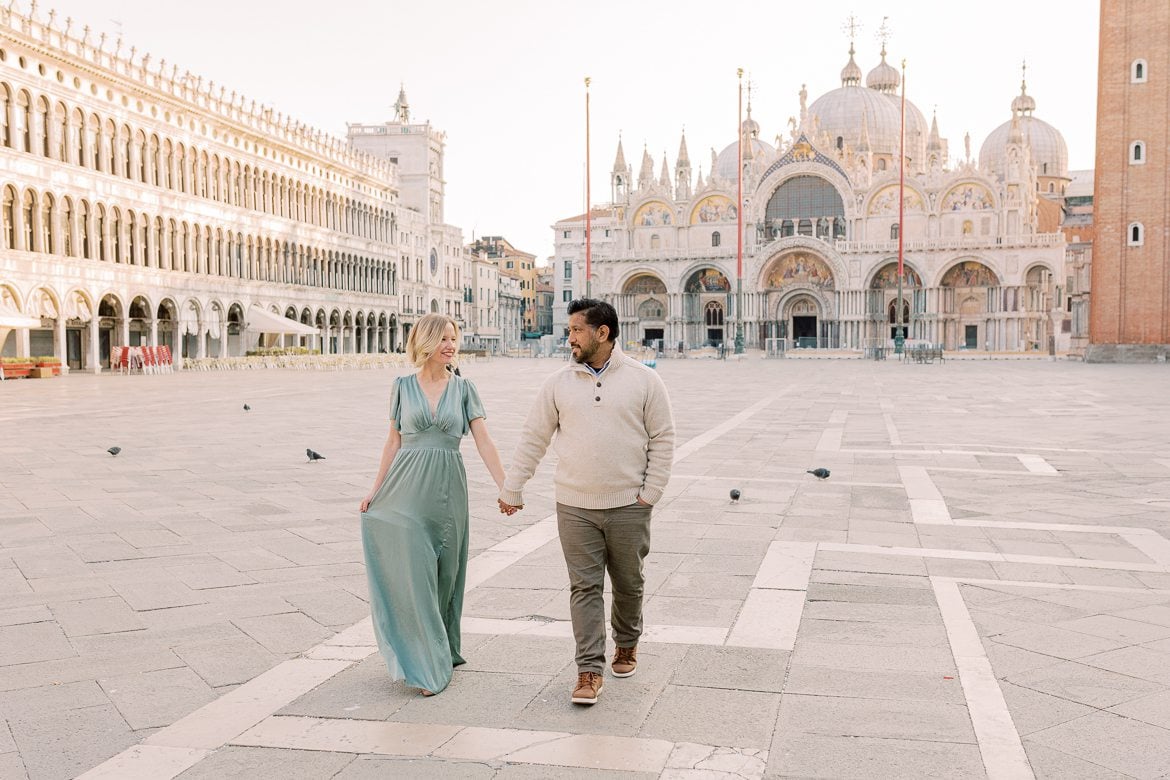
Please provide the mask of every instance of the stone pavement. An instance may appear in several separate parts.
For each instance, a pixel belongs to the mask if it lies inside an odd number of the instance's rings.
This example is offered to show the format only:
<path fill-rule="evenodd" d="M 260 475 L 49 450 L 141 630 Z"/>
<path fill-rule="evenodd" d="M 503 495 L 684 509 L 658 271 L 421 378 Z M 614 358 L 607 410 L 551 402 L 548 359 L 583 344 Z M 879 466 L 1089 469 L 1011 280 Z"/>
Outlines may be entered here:
<path fill-rule="evenodd" d="M 425 700 L 387 679 L 369 629 L 356 509 L 372 478 L 384 433 L 391 371 L 192 373 L 153 377 L 84 376 L 0 383 L 0 778 L 366 778 L 1167 777 L 1170 771 L 1170 382 L 1166 366 L 1101 366 L 1067 362 L 768 361 L 753 359 L 658 361 L 674 401 L 679 434 L 674 479 L 655 515 L 641 666 L 631 679 L 608 678 L 599 705 L 582 709 L 567 702 L 574 674 L 564 571 L 552 517 L 551 457 L 530 485 L 526 510 L 510 519 L 495 513 L 493 487 L 469 440 L 464 448 L 472 487 L 472 555 L 464 627 L 467 663 L 444 694 Z M 486 400 L 492 433 L 507 458 L 535 387 L 559 362 L 499 358 L 465 366 Z M 833 470 L 825 483 L 804 473 L 815 465 Z M 308 465 L 306 446 L 328 458 Z"/>

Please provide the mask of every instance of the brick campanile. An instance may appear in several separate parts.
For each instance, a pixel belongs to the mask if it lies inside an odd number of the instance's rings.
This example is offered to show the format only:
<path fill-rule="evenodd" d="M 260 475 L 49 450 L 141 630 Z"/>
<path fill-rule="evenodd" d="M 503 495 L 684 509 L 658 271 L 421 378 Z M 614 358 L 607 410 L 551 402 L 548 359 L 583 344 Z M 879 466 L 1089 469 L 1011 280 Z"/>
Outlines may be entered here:
<path fill-rule="evenodd" d="M 1101 0 L 1094 207 L 1096 228 L 1092 262 L 1092 291 L 1090 307 L 1090 344 L 1085 358 L 1090 361 L 1142 361 L 1165 357 L 1170 346 L 1170 103 L 1170 4 L 1165 0 Z"/>

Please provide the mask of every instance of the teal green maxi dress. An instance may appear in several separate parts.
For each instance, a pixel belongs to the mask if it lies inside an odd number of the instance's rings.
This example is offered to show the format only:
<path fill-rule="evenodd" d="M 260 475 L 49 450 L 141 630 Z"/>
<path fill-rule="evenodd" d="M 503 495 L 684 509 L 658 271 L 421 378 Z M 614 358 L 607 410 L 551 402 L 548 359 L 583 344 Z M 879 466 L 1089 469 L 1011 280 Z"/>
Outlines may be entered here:
<path fill-rule="evenodd" d="M 415 374 L 395 379 L 390 414 L 403 440 L 386 477 L 362 515 L 362 535 L 375 637 L 392 679 L 404 679 L 407 685 L 438 693 L 449 684 L 454 666 L 462 664 L 460 624 L 468 554 L 469 511 L 466 473 L 459 447 L 473 419 L 485 417 L 484 408 L 472 381 L 452 375 L 433 415 Z"/>

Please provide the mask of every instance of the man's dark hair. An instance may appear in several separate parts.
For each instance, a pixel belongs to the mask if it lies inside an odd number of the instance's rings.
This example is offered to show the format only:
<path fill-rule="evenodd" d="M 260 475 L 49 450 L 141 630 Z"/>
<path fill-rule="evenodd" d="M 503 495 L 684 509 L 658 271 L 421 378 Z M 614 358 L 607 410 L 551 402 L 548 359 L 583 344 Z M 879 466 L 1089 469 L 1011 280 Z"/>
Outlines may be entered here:
<path fill-rule="evenodd" d="M 609 336 L 608 341 L 615 342 L 619 334 L 619 329 L 617 313 L 612 305 L 600 300 L 588 298 L 582 298 L 571 301 L 568 306 L 568 312 L 570 316 L 577 313 L 582 313 L 588 325 L 594 328 L 598 328 L 603 325 L 609 327 Z"/>

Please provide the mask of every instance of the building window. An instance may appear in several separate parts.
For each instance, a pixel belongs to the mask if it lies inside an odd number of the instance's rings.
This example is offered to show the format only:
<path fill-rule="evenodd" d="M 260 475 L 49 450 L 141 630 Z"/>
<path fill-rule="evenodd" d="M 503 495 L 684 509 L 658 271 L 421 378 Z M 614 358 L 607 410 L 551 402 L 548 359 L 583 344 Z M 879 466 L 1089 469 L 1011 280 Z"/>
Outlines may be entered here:
<path fill-rule="evenodd" d="M 564 230 L 566 231 L 563 231 L 562 237 L 566 239 L 570 238 L 570 231 L 568 230 Z"/>
<path fill-rule="evenodd" d="M 718 231 L 712 232 L 711 241 L 711 247 L 719 247 L 721 244 L 721 235 Z"/>
<path fill-rule="evenodd" d="M 900 227 L 898 223 L 895 223 L 890 226 L 890 239 L 894 240 L 898 239 L 899 235 L 899 231 Z"/>
<path fill-rule="evenodd" d="M 1140 141 L 1134 141 L 1130 147 L 1130 164 L 1145 164 L 1144 142 Z"/>
<path fill-rule="evenodd" d="M 1131 67 L 1131 83 L 1145 83 L 1147 80 L 1147 65 L 1145 61 L 1141 59 L 1133 60 Z"/>
<path fill-rule="evenodd" d="M 1138 222 L 1134 222 L 1129 225 L 1128 230 L 1128 246 L 1142 246 L 1144 243 L 1144 229 L 1142 224 Z"/>
<path fill-rule="evenodd" d="M 572 295 L 572 291 L 568 289 L 564 289 L 562 294 L 562 298 L 563 302 L 570 302 L 573 300 Z"/>
<path fill-rule="evenodd" d="M 567 280 L 572 278 L 572 261 L 566 260 L 563 263 L 563 278 Z"/>

